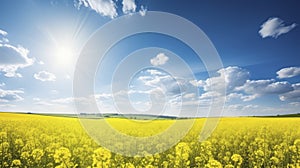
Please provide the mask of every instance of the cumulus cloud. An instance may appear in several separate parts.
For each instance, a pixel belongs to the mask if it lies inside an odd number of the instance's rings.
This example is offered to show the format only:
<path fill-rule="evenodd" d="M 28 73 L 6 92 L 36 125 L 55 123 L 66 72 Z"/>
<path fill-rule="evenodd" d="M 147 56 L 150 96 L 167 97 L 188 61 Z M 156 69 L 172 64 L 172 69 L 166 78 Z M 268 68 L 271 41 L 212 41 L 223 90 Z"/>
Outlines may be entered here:
<path fill-rule="evenodd" d="M 145 71 L 143 75 L 137 77 L 137 80 L 143 84 L 139 86 L 141 91 L 142 90 L 146 93 L 153 93 L 157 91 L 162 92 L 167 95 L 170 96 L 170 95 L 177 96 L 186 92 L 191 85 L 186 79 L 180 78 L 175 77 L 161 71 L 159 71 L 155 69 L 149 69 Z"/>
<path fill-rule="evenodd" d="M 249 101 L 255 98 L 254 96 L 245 95 L 241 93 L 235 93 L 236 89 L 237 88 L 243 86 L 249 78 L 250 74 L 248 71 L 242 68 L 235 66 L 228 66 L 230 67 L 223 68 L 217 71 L 218 76 L 208 78 L 205 80 L 198 80 L 200 81 L 193 80 L 189 82 L 194 86 L 198 87 L 203 88 L 204 92 L 200 95 L 199 99 L 209 99 L 224 98 L 224 97 L 229 101 L 235 99 L 240 99 L 244 101 Z"/>
<path fill-rule="evenodd" d="M 9 34 L 5 31 L 0 29 L 0 34 L 1 40 L 0 38 L 0 43 L 7 43 L 10 41 L 4 36 L 7 36 Z M 2 37 L 1 38 L 1 36 L 2 36 Z"/>
<path fill-rule="evenodd" d="M 196 96 L 196 94 L 194 93 L 187 93 L 183 95 L 183 98 L 190 99 L 194 99 Z"/>
<path fill-rule="evenodd" d="M 123 13 L 126 14 L 133 12 L 137 11 L 136 10 L 136 6 L 137 7 L 134 0 L 123 0 L 122 3 L 123 7 L 122 8 Z"/>
<path fill-rule="evenodd" d="M 154 66 L 164 65 L 169 59 L 169 57 L 168 57 L 163 53 L 159 53 L 158 55 L 150 60 L 150 63 Z"/>
<path fill-rule="evenodd" d="M 18 69 L 30 66 L 34 63 L 34 59 L 28 57 L 29 51 L 29 50 L 21 46 L 20 45 L 16 47 L 12 45 L 8 44 L 0 44 L 0 61 L 1 59 L 0 66 L 0 71 L 4 72 L 4 75 L 7 77 L 22 77 L 22 75 L 21 74 L 16 72 Z"/>
<path fill-rule="evenodd" d="M 6 102 L 4 103 L 14 101 L 19 101 L 24 100 L 22 99 L 24 98 L 19 95 L 24 93 L 24 91 L 20 90 L 6 90 L 0 89 L 0 102 Z"/>
<path fill-rule="evenodd" d="M 274 79 L 262 80 L 250 80 L 250 73 L 246 70 L 242 68 L 234 66 L 228 66 L 230 67 L 223 68 L 217 71 L 218 76 L 212 77 L 205 80 L 198 80 L 200 81 L 194 80 L 190 81 L 190 84 L 197 87 L 202 88 L 204 92 L 200 95 L 199 99 L 204 99 L 215 98 L 225 96 L 227 101 L 230 101 L 235 99 L 239 99 L 245 102 L 253 100 L 260 97 L 264 95 L 280 95 L 280 99 L 284 101 L 285 100 L 298 98 L 298 90 L 297 92 L 298 85 L 293 84 L 293 85 L 286 81 L 275 81 Z M 292 73 L 280 73 L 281 77 L 285 74 L 284 76 L 290 76 L 295 74 L 295 69 Z M 226 89 L 226 93 L 224 96 L 224 89 Z M 300 83 L 299 86 L 300 89 Z"/>
<path fill-rule="evenodd" d="M 157 85 L 159 85 L 161 83 L 165 83 L 170 80 L 171 80 L 170 76 L 163 75 L 159 76 L 155 75 L 156 76 L 141 76 L 137 79 L 143 82 L 144 84 L 145 85 L 151 87 L 157 87 Z"/>
<path fill-rule="evenodd" d="M 241 93 L 237 93 L 233 92 L 235 93 L 230 93 L 226 96 L 226 100 L 229 101 L 233 100 L 234 99 L 239 99 L 245 102 L 248 101 L 254 100 L 255 99 L 259 97 L 261 95 L 256 94 L 250 95 L 245 95 Z"/>
<path fill-rule="evenodd" d="M 250 73 L 246 70 L 236 66 L 230 66 L 226 68 L 224 68 L 218 71 L 219 75 L 220 73 L 220 77 L 224 77 L 227 90 L 232 90 L 237 87 L 243 85 L 249 77 L 250 75 Z"/>
<path fill-rule="evenodd" d="M 281 78 L 279 79 L 286 78 L 290 78 L 300 75 L 300 67 L 287 67 L 289 68 L 284 68 L 276 72 L 277 74 L 277 78 Z"/>
<path fill-rule="evenodd" d="M 300 100 L 300 83 L 297 83 L 292 85 L 293 89 L 292 91 L 285 93 L 280 95 L 279 97 L 281 101 L 294 101 L 299 102 Z"/>
<path fill-rule="evenodd" d="M 6 31 L 0 29 L 0 35 L 5 36 L 8 34 Z"/>
<path fill-rule="evenodd" d="M 276 38 L 282 34 L 288 33 L 290 31 L 297 26 L 296 25 L 295 23 L 287 26 L 283 23 L 285 22 L 279 18 L 275 18 L 277 17 L 273 18 L 269 18 L 266 22 L 261 25 L 261 29 L 259 30 L 259 34 L 260 34 L 262 38 L 271 37 Z"/>
<path fill-rule="evenodd" d="M 101 93 L 99 94 L 95 94 L 94 97 L 98 100 L 105 100 L 103 99 L 107 100 L 105 99 L 111 99 L 113 95 L 109 93 Z"/>
<path fill-rule="evenodd" d="M 128 95 L 124 98 L 127 99 L 129 94 L 130 101 L 134 103 L 136 101 L 141 101 L 146 103 L 148 101 L 152 101 L 151 111 L 157 113 L 158 108 L 161 108 L 165 106 L 172 106 L 176 104 L 182 104 L 182 101 L 186 102 L 190 100 L 196 101 L 198 98 L 196 94 L 196 88 L 191 86 L 186 79 L 176 77 L 159 70 L 155 69 L 148 69 L 143 71 L 131 81 L 134 81 L 129 85 L 130 89 L 129 91 L 123 91 L 119 93 L 126 93 L 124 94 L 118 94 L 118 96 Z M 140 109 L 147 109 L 145 105 L 145 108 L 137 108 Z M 194 88 L 194 90 L 191 89 Z"/>
<path fill-rule="evenodd" d="M 0 38 L 0 43 L 9 43 L 9 40 L 7 38 L 3 37 L 2 38 L 1 40 Z"/>
<path fill-rule="evenodd" d="M 78 0 L 75 4 L 76 7 L 79 8 L 83 5 L 85 7 L 91 8 L 93 10 L 99 14 L 103 16 L 106 16 L 112 18 L 112 19 L 118 16 L 117 10 L 116 8 L 116 4 L 111 0 Z"/>
<path fill-rule="evenodd" d="M 45 71 L 41 71 L 39 72 L 34 74 L 34 78 L 41 81 L 45 82 L 46 81 L 54 81 L 56 80 L 56 76 L 53 74 L 49 72 Z"/>
<path fill-rule="evenodd" d="M 204 80 L 198 80 L 200 81 L 195 80 L 191 80 L 190 82 L 189 80 L 189 83 L 196 87 L 204 87 L 206 84 Z"/>
<path fill-rule="evenodd" d="M 205 93 L 201 94 L 199 98 L 202 99 L 209 99 L 218 97 L 225 96 L 219 92 L 215 91 L 206 91 L 208 92 L 203 92 Z"/>
<path fill-rule="evenodd" d="M 147 8 L 146 8 L 143 6 L 141 6 L 141 10 L 140 8 L 139 12 L 141 16 L 145 16 L 147 12 Z"/>
<path fill-rule="evenodd" d="M 228 66 L 230 67 L 223 68 L 217 71 L 218 75 L 219 76 L 209 78 L 205 80 L 194 81 L 196 80 L 190 81 L 190 82 L 192 85 L 200 87 L 203 87 L 204 91 L 220 91 L 226 89 L 226 91 L 231 91 L 237 87 L 243 85 L 249 77 L 250 75 L 248 71 L 239 67 L 235 66 Z"/>
<path fill-rule="evenodd" d="M 268 94 L 282 94 L 293 90 L 293 88 L 291 84 L 285 81 L 279 82 L 274 81 L 276 80 L 271 79 L 269 80 L 247 80 L 247 81 L 243 86 L 238 88 L 239 90 L 243 90 L 245 92 L 249 94 L 263 95 Z"/>
<path fill-rule="evenodd" d="M 164 74 L 162 72 L 155 69 L 148 69 L 146 72 L 150 73 L 152 75 L 156 75 L 163 76 Z"/>
<path fill-rule="evenodd" d="M 34 59 L 28 57 L 29 51 L 29 50 L 20 45 L 16 46 L 10 44 L 6 44 L 10 41 L 4 37 L 8 35 L 9 34 L 5 31 L 0 29 L 0 35 L 3 36 L 0 41 L 0 61 L 1 59 L 0 66 L 0 71 L 2 71 L 6 77 L 22 77 L 22 75 L 21 74 L 16 72 L 17 70 L 25 67 L 30 66 L 34 63 Z"/>
<path fill-rule="evenodd" d="M 89 8 L 102 16 L 106 16 L 111 18 L 111 19 L 115 18 L 119 15 L 118 12 L 122 12 L 126 15 L 127 14 L 131 14 L 137 11 L 138 7 L 135 1 L 136 0 L 121 0 L 122 2 L 122 11 L 116 9 L 118 8 L 117 4 L 114 2 L 119 2 L 116 0 L 117 1 L 109 0 L 74 0 L 74 5 L 78 10 L 82 6 Z M 147 8 L 143 7 L 145 6 L 140 6 L 138 11 L 141 16 L 145 16 L 146 14 Z M 122 13 L 120 13 L 121 16 Z"/>
<path fill-rule="evenodd" d="M 161 91 L 163 91 L 165 93 L 169 91 L 174 91 L 174 89 L 178 87 L 177 83 L 176 82 L 171 76 L 167 74 L 162 72 L 155 69 L 149 69 L 145 71 L 143 75 L 139 76 L 137 79 L 139 81 L 143 84 L 139 90 L 143 88 L 144 90 L 145 88 L 144 93 L 153 93 L 158 90 Z M 169 87 L 166 87 L 167 86 Z"/>

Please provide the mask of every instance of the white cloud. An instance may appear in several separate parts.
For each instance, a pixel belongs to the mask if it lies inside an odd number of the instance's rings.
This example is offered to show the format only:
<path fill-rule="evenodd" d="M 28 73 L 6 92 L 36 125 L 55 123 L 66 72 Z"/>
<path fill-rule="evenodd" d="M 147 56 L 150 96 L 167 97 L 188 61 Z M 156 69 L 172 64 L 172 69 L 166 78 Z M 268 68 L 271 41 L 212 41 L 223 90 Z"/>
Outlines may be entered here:
<path fill-rule="evenodd" d="M 218 76 L 209 78 L 204 81 L 203 80 L 195 81 L 190 81 L 191 84 L 195 86 L 202 87 L 203 87 L 204 91 L 220 91 L 225 89 L 226 86 L 226 91 L 231 91 L 235 89 L 236 87 L 241 86 L 244 84 L 249 77 L 250 75 L 248 71 L 239 67 L 233 66 L 228 66 L 230 67 L 223 68 L 217 71 L 218 72 Z"/>
<path fill-rule="evenodd" d="M 189 82 L 194 86 L 202 88 L 205 92 L 200 95 L 199 99 L 225 98 L 223 97 L 226 96 L 227 101 L 229 101 L 235 99 L 240 99 L 244 101 L 248 101 L 253 99 L 255 97 L 253 96 L 245 95 L 241 93 L 235 93 L 236 89 L 237 88 L 243 86 L 249 78 L 250 74 L 247 70 L 241 68 L 236 66 L 228 66 L 230 67 L 223 68 L 217 71 L 218 76 L 212 77 L 205 80 L 198 80 L 200 81 L 193 80 Z"/>
<path fill-rule="evenodd" d="M 198 80 L 191 80 L 193 81 L 189 81 L 189 83 L 196 87 L 204 87 L 206 85 L 205 81 L 201 80 L 197 81 Z"/>
<path fill-rule="evenodd" d="M 9 34 L 5 31 L 0 29 L 0 36 L 2 36 L 0 40 L 0 43 L 7 43 L 10 41 L 4 36 L 7 36 Z"/>
<path fill-rule="evenodd" d="M 141 10 L 140 8 L 139 12 L 141 16 L 145 16 L 147 12 L 147 9 L 143 6 L 141 6 Z"/>
<path fill-rule="evenodd" d="M 0 43 L 8 43 L 9 41 L 7 38 L 3 37 L 2 38 L 0 41 Z"/>
<path fill-rule="evenodd" d="M 208 92 L 204 92 L 204 93 L 200 95 L 199 99 L 209 99 L 224 96 L 222 94 L 216 91 L 206 91 Z"/>
<path fill-rule="evenodd" d="M 190 99 L 192 99 L 196 97 L 196 94 L 194 93 L 187 93 L 183 95 L 183 98 Z"/>
<path fill-rule="evenodd" d="M 167 76 L 140 76 L 138 79 L 143 82 L 146 86 L 154 87 L 158 87 L 156 86 L 163 84 L 163 81 L 165 84 L 166 80 L 167 80 L 171 77 Z"/>
<path fill-rule="evenodd" d="M 280 95 L 279 97 L 281 101 L 298 101 L 299 103 L 300 99 L 300 83 L 297 83 L 292 85 L 293 89 L 292 91 L 288 92 L 285 93 Z"/>
<path fill-rule="evenodd" d="M 0 89 L 0 102 L 4 102 L 19 101 L 24 100 L 22 99 L 24 98 L 19 95 L 24 93 L 24 91 L 20 90 L 6 90 Z"/>
<path fill-rule="evenodd" d="M 274 82 L 276 81 L 272 79 L 270 80 L 247 80 L 247 81 L 243 86 L 238 88 L 238 90 L 242 90 L 245 92 L 249 94 L 257 95 L 274 94 L 282 94 L 293 90 L 293 88 L 290 83 L 289 83 L 285 81 L 279 82 Z"/>
<path fill-rule="evenodd" d="M 278 82 L 273 79 L 267 80 L 249 80 L 250 74 L 247 70 L 234 66 L 223 68 L 217 71 L 219 76 L 208 78 L 205 80 L 198 80 L 200 81 L 193 80 L 189 83 L 197 87 L 202 87 L 205 92 L 201 94 L 199 98 L 202 99 L 215 98 L 225 96 L 223 91 L 225 86 L 226 92 L 226 100 L 229 101 L 236 99 L 239 99 L 245 102 L 253 100 L 263 95 L 268 95 L 272 94 L 277 95 L 281 95 L 280 99 L 290 99 L 287 97 L 296 97 L 297 91 L 292 92 L 297 85 L 292 85 L 286 81 L 282 81 Z M 290 94 L 284 94 L 290 92 Z"/>
<path fill-rule="evenodd" d="M 112 98 L 112 94 L 106 93 L 102 93 L 100 94 L 96 94 L 94 95 L 97 100 L 99 100 L 102 99 L 100 100 L 107 99 L 111 99 Z"/>
<path fill-rule="evenodd" d="M 171 76 L 161 72 L 155 69 L 147 69 L 149 70 L 145 71 L 146 75 L 140 76 L 137 79 L 143 83 L 145 85 L 151 87 L 158 87 L 158 85 L 164 84 L 172 80 L 172 78 Z"/>
<path fill-rule="evenodd" d="M 235 66 L 230 66 L 226 68 L 224 68 L 218 71 L 219 75 L 220 73 L 220 77 L 224 77 L 227 90 L 232 90 L 238 86 L 240 86 L 244 84 L 249 77 L 250 75 L 248 71 L 239 67 Z M 219 81 L 218 79 L 217 81 Z"/>
<path fill-rule="evenodd" d="M 119 1 L 117 0 L 74 0 L 74 6 L 79 10 L 81 6 L 87 7 L 101 15 L 104 16 L 110 17 L 112 19 L 117 17 L 118 15 L 117 7 L 118 8 L 117 4 L 115 3 Z M 138 6 L 137 5 L 135 2 L 135 0 L 121 0 L 122 2 L 122 11 L 124 15 L 129 14 L 129 15 L 137 11 Z M 145 16 L 148 9 L 143 6 L 140 6 L 140 10 L 138 11 L 141 16 Z"/>
<path fill-rule="evenodd" d="M 296 107 L 300 106 L 300 102 L 290 102 L 289 105 L 296 106 Z"/>
<path fill-rule="evenodd" d="M 85 7 L 88 7 L 89 6 L 88 1 L 84 0 L 77 0 L 79 1 L 74 0 L 74 6 L 79 10 L 82 5 Z"/>
<path fill-rule="evenodd" d="M 123 8 L 122 6 L 122 10 L 124 14 L 128 14 L 136 11 L 136 7 L 137 7 L 135 3 L 135 0 L 123 0 L 122 2 Z"/>
<path fill-rule="evenodd" d="M 226 100 L 229 101 L 235 99 L 242 99 L 240 98 L 244 95 L 240 93 L 231 93 L 226 96 Z"/>
<path fill-rule="evenodd" d="M 44 82 L 45 81 L 54 81 L 56 80 L 56 76 L 53 74 L 49 72 L 45 71 L 41 71 L 39 72 L 34 74 L 34 78 L 36 79 Z"/>
<path fill-rule="evenodd" d="M 175 115 L 179 108 L 182 109 L 193 108 L 192 106 L 197 104 L 198 100 L 197 89 L 190 84 L 187 79 L 181 78 L 176 77 L 159 70 L 155 69 L 147 69 L 146 71 L 142 71 L 141 74 L 132 80 L 133 82 L 129 85 L 130 90 L 126 91 L 121 91 L 125 94 L 119 94 L 117 95 L 120 96 L 126 95 L 124 99 L 130 98 L 130 102 L 136 105 L 135 101 L 139 101 L 138 105 L 139 104 L 145 105 L 145 107 L 139 105 L 137 109 L 149 110 L 148 112 L 152 112 L 156 113 L 162 110 L 158 108 L 165 108 L 167 111 L 176 110 L 171 112 Z M 146 106 L 149 101 L 152 102 L 151 110 L 147 108 L 150 106 Z M 123 103 L 121 98 L 120 103 Z M 192 110 L 188 110 L 191 112 Z"/>
<path fill-rule="evenodd" d="M 1 84 L 0 82 L 0 87 L 2 87 L 6 85 L 3 81 Z"/>
<path fill-rule="evenodd" d="M 150 73 L 152 75 L 165 75 L 163 73 L 155 69 L 148 69 L 146 72 Z"/>
<path fill-rule="evenodd" d="M 292 86 L 294 89 L 295 90 L 300 90 L 300 83 L 295 83 L 297 84 L 292 84 Z"/>
<path fill-rule="evenodd" d="M 52 100 L 51 102 L 56 103 L 66 104 L 73 103 L 74 102 L 74 98 L 72 97 L 69 97 L 65 98 L 61 98 Z"/>
<path fill-rule="evenodd" d="M 22 75 L 16 72 L 19 68 L 22 68 L 30 66 L 34 63 L 34 59 L 28 57 L 29 51 L 29 50 L 21 46 L 20 45 L 16 47 L 12 45 L 8 44 L 0 44 L 0 60 L 1 58 L 0 67 L 0 71 L 4 72 L 4 75 L 7 77 L 22 77 Z"/>
<path fill-rule="evenodd" d="M 7 36 L 8 33 L 5 31 L 0 29 L 0 35 L 5 36 Z"/>
<path fill-rule="evenodd" d="M 266 22 L 261 25 L 261 30 L 260 28 L 259 33 L 262 37 L 263 38 L 270 37 L 277 38 L 279 35 L 287 33 L 292 30 L 292 29 L 296 27 L 296 24 L 294 23 L 288 26 L 285 25 L 283 20 L 279 19 L 281 18 L 269 18 Z"/>
<path fill-rule="evenodd" d="M 284 68 L 276 72 L 277 74 L 277 78 L 281 78 L 279 79 L 285 78 L 289 78 L 294 77 L 300 75 L 300 67 L 287 67 L 289 68 Z"/>
<path fill-rule="evenodd" d="M 78 0 L 76 4 L 75 2 L 75 5 L 78 9 L 82 5 L 86 7 L 88 7 L 95 11 L 99 14 L 103 16 L 107 16 L 113 19 L 114 18 L 118 16 L 116 8 L 116 4 L 111 0 Z"/>
<path fill-rule="evenodd" d="M 150 69 L 146 71 L 145 71 L 143 75 L 137 77 L 137 81 L 143 85 L 138 85 L 138 90 L 140 93 L 149 94 L 155 93 L 155 91 L 157 91 L 161 92 L 166 95 L 169 96 L 174 95 L 172 96 L 177 96 L 182 94 L 185 93 L 189 86 L 187 85 L 190 85 L 188 81 L 184 79 L 177 78 L 163 72 L 154 69 Z M 130 86 L 133 91 L 136 89 L 132 85 Z"/>
<path fill-rule="evenodd" d="M 279 97 L 281 101 L 300 101 L 300 90 L 296 90 L 280 95 Z"/>
<path fill-rule="evenodd" d="M 163 65 L 169 60 L 169 56 L 168 58 L 164 53 L 159 53 L 158 55 L 150 60 L 150 63 L 154 66 Z"/>
<path fill-rule="evenodd" d="M 227 101 L 230 101 L 234 99 L 239 99 L 245 102 L 248 101 L 254 100 L 255 99 L 259 97 L 261 95 L 256 94 L 250 95 L 245 95 L 241 93 L 231 93 L 227 95 L 226 98 Z"/>

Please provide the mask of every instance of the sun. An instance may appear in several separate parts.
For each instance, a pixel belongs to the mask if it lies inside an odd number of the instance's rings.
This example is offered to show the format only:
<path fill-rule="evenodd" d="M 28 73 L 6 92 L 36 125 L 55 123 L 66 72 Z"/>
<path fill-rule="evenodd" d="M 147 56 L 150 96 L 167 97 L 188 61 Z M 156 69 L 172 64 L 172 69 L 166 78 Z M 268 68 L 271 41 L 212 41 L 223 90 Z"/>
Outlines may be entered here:
<path fill-rule="evenodd" d="M 60 67 L 63 68 L 65 68 L 71 66 L 73 64 L 76 57 L 75 47 L 73 45 L 71 41 L 67 42 L 63 41 L 56 44 L 54 51 L 55 64 Z"/>

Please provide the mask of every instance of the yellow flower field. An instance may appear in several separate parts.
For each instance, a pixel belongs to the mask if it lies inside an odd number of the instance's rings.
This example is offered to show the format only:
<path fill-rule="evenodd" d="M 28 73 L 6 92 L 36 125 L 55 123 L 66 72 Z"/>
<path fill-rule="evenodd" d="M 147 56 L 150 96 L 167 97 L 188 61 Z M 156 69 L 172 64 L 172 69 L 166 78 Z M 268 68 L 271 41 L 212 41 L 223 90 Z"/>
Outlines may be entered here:
<path fill-rule="evenodd" d="M 27 114 L 0 113 L 0 167 L 58 167 L 62 168 L 79 167 L 114 167 L 127 168 L 142 167 L 152 168 L 195 167 L 206 168 L 263 167 L 300 167 L 300 130 L 299 128 L 300 118 L 258 118 L 252 117 L 230 118 L 222 118 L 218 126 L 211 136 L 206 141 L 198 142 L 199 132 L 205 119 L 197 119 L 195 125 L 187 135 L 177 144 L 165 152 L 143 157 L 126 157 L 109 151 L 95 143 L 86 133 L 76 118 Z M 148 136 L 157 132 L 150 132 L 144 127 L 134 128 L 134 124 L 126 119 L 113 118 L 108 120 L 115 128 L 128 135 L 141 136 Z M 155 120 L 151 126 L 151 130 L 162 131 L 175 120 L 165 120 Z M 140 148 L 146 147 L 152 144 L 138 144 Z M 157 144 L 157 148 L 161 147 Z"/>

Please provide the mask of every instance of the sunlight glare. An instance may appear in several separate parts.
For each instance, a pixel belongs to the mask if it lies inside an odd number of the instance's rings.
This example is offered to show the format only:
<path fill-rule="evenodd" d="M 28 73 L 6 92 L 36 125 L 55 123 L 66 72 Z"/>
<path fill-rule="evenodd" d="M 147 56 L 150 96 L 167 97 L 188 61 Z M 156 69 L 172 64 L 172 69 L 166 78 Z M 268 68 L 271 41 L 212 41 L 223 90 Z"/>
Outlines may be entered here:
<path fill-rule="evenodd" d="M 60 67 L 65 68 L 71 66 L 76 58 L 75 57 L 75 53 L 74 48 L 71 42 L 63 42 L 58 45 L 56 45 L 55 50 L 55 55 L 56 65 L 58 65 Z"/>

